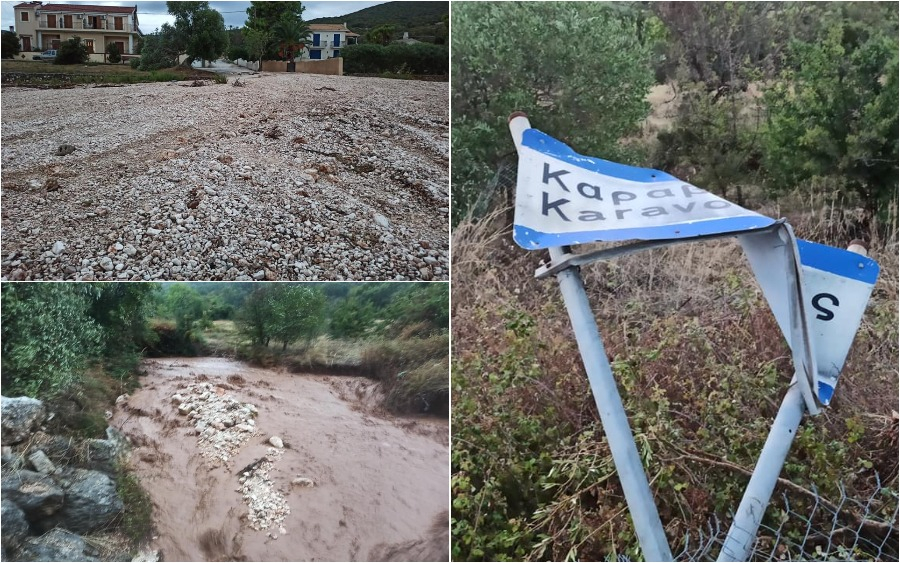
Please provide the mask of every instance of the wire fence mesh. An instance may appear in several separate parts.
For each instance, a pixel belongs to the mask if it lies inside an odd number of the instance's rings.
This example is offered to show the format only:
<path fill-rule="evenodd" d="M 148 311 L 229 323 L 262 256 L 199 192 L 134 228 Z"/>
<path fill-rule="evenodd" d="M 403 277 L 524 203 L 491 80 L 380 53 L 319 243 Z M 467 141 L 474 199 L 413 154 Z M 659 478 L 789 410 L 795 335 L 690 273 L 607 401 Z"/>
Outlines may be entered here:
<path fill-rule="evenodd" d="M 866 499 L 851 498 L 843 486 L 839 486 L 840 498 L 835 502 L 822 497 L 815 488 L 810 489 L 813 497 L 802 503 L 785 493 L 780 499 L 782 507 L 775 510 L 770 506 L 767 521 L 759 529 L 750 561 L 898 561 L 898 492 L 883 486 L 876 476 L 876 487 Z M 718 557 L 728 531 L 728 524 L 714 517 L 708 523 L 706 528 L 684 538 L 681 549 L 676 556 L 676 561 L 713 561 Z"/>

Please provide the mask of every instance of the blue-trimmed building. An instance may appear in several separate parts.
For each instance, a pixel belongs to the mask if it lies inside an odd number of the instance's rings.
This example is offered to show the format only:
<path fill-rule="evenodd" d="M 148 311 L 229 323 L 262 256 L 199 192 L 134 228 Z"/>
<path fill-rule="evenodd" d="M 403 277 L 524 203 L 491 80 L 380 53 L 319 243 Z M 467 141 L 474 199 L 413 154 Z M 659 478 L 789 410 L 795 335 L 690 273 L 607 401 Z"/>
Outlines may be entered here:
<path fill-rule="evenodd" d="M 312 60 L 322 60 L 331 58 L 340 57 L 341 49 L 349 45 L 353 45 L 357 43 L 359 35 L 350 31 L 345 24 L 309 24 L 310 35 L 308 40 L 306 57 Z"/>

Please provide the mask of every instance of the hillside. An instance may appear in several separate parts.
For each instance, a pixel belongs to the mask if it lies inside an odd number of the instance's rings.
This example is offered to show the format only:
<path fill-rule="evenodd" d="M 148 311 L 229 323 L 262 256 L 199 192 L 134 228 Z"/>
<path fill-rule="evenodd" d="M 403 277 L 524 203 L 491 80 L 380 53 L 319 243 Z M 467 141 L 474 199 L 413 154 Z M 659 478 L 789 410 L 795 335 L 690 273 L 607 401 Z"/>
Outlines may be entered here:
<path fill-rule="evenodd" d="M 312 19 L 307 23 L 345 23 L 352 30 L 363 35 L 369 30 L 381 25 L 394 24 L 399 32 L 408 31 L 410 36 L 424 40 L 429 40 L 433 37 L 441 37 L 441 27 L 445 38 L 447 24 L 442 22 L 449 14 L 449 2 L 414 1 L 412 2 L 391 2 L 367 8 L 345 15 L 333 17 Z"/>

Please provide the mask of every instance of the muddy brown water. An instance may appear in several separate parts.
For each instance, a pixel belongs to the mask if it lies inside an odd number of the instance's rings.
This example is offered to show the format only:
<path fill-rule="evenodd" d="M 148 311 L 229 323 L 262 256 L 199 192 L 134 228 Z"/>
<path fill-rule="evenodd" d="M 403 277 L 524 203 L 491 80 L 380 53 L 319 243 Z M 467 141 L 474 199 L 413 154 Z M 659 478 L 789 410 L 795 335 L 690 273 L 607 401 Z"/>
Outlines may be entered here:
<path fill-rule="evenodd" d="M 449 463 L 448 428 L 446 421 L 391 416 L 377 412 L 375 383 L 357 377 L 300 375 L 278 370 L 254 368 L 237 361 L 220 358 L 165 358 L 145 361 L 143 386 L 115 411 L 112 423 L 129 437 L 134 445 L 130 463 L 153 501 L 155 530 L 151 548 L 160 550 L 164 561 L 263 561 L 448 560 Z M 212 383 L 229 382 L 236 388 L 228 391 L 237 399 L 258 406 L 257 433 L 227 463 L 213 468 L 200 456 L 194 429 L 169 398 L 188 383 L 207 379 Z M 238 491 L 238 470 L 265 456 L 269 436 L 281 436 L 286 450 L 269 474 L 275 487 L 284 495 L 291 509 L 283 524 L 286 532 L 273 539 L 267 531 L 254 531 L 244 520 L 248 510 Z M 316 487 L 291 487 L 291 480 L 298 476 L 314 479 Z"/>

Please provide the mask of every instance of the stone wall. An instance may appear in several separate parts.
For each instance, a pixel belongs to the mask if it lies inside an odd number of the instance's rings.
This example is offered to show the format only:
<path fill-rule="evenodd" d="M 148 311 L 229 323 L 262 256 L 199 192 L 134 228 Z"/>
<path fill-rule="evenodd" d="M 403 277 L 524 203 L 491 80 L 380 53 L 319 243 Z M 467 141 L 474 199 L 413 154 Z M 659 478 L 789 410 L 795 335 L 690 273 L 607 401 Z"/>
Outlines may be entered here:
<path fill-rule="evenodd" d="M 343 76 L 343 61 L 342 57 L 338 57 L 330 59 L 319 61 L 308 60 L 296 61 L 296 72 L 301 73 Z M 262 61 L 262 71 L 269 72 L 287 72 L 288 61 Z"/>

